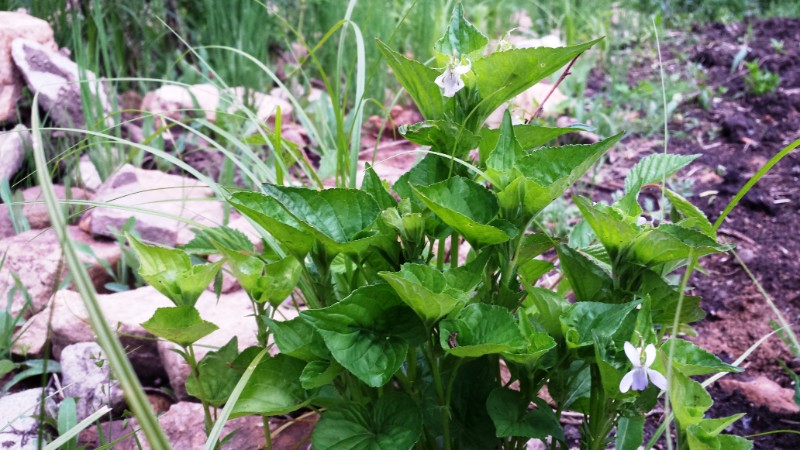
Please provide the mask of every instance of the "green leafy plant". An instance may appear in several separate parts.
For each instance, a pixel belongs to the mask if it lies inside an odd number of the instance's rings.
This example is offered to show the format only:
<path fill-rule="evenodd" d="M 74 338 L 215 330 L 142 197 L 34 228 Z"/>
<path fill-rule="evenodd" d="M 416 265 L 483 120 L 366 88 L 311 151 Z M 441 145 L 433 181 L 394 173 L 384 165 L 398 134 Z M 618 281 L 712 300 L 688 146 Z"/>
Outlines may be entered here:
<path fill-rule="evenodd" d="M 781 78 L 779 75 L 761 67 L 758 61 L 753 61 L 749 62 L 745 62 L 748 72 L 744 79 L 748 92 L 749 92 L 755 95 L 762 95 L 774 92 L 780 84 Z"/>
<path fill-rule="evenodd" d="M 403 129 L 406 138 L 431 150 L 391 187 L 368 167 L 360 188 L 313 189 L 265 183 L 260 192 L 232 192 L 226 201 L 270 235 L 262 252 L 228 227 L 205 230 L 181 250 L 148 246 L 128 237 L 141 262 L 140 276 L 176 303 L 143 324 L 152 334 L 179 344 L 192 372 L 186 389 L 203 402 L 213 447 L 221 422 L 212 424 L 210 409 L 224 406 L 224 418 L 254 414 L 269 417 L 308 407 L 322 412 L 311 441 L 316 448 L 523 448 L 530 438 L 545 440 L 552 448 L 568 448 L 559 418 L 569 410 L 583 415 L 581 448 L 605 449 L 612 438 L 624 450 L 641 446 L 645 418 L 663 393 L 673 408 L 680 449 L 705 445 L 748 448 L 747 440 L 719 433 L 739 417 L 705 419 L 711 400 L 704 387 L 690 377 L 740 370 L 680 337 L 705 316 L 696 297 L 685 295 L 685 284 L 673 285 L 674 274 L 702 256 L 731 249 L 717 242 L 714 225 L 686 199 L 662 182 L 692 162 L 696 156 L 650 155 L 639 162 L 628 174 L 623 195 L 612 204 L 597 203 L 577 194 L 572 198 L 583 219 L 583 231 L 553 236 L 537 220 L 542 210 L 559 198 L 621 138 L 621 133 L 590 145 L 546 146 L 555 138 L 578 129 L 513 124 L 507 112 L 499 130 L 482 125 L 489 114 L 516 95 L 573 61 L 598 41 L 560 48 L 511 49 L 485 54 L 488 39 L 467 20 L 458 4 L 443 36 L 435 45 L 435 68 L 403 56 L 379 41 L 380 50 L 426 120 Z M 236 340 L 196 361 L 191 345 L 216 327 L 200 318 L 193 305 L 222 264 L 193 264 L 189 255 L 219 254 L 251 298 L 261 346 L 238 352 Z M 671 209 L 647 214 L 661 218 L 658 226 L 645 218 L 638 199 L 641 189 L 660 185 Z M 289 294 L 303 308 L 295 319 L 278 322 L 272 312 Z M 262 356 L 271 337 L 281 354 Z M 557 273 L 556 282 L 544 284 L 547 273 Z M 458 254 L 463 242 L 470 247 L 463 259 Z M 539 394 L 546 386 L 550 404 Z"/>

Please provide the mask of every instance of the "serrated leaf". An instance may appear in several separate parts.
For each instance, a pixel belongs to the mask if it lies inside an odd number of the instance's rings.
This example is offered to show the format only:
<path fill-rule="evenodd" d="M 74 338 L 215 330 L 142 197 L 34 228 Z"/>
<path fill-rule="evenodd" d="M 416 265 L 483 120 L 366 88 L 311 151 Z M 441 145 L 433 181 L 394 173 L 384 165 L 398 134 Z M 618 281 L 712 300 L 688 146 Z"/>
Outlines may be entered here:
<path fill-rule="evenodd" d="M 729 251 L 733 246 L 718 243 L 701 232 L 686 228 L 673 224 L 662 224 L 657 228 L 645 231 L 632 243 L 631 250 L 638 263 L 650 266 L 662 263 L 686 259 L 690 257 L 698 257 L 714 253 Z"/>
<path fill-rule="evenodd" d="M 312 444 L 314 448 L 334 450 L 388 450 L 411 449 L 417 441 L 422 431 L 422 419 L 419 407 L 407 395 L 390 390 L 378 399 L 372 408 L 356 403 L 342 403 L 325 411 L 322 415 L 312 434 Z"/>
<path fill-rule="evenodd" d="M 617 427 L 616 434 L 616 450 L 637 450 L 643 443 L 644 416 L 637 416 L 635 417 L 620 417 Z"/>
<path fill-rule="evenodd" d="M 669 385 L 670 404 L 672 405 L 675 416 L 681 428 L 685 428 L 698 423 L 704 418 L 705 413 L 713 404 L 713 400 L 701 384 L 684 375 L 677 370 L 673 370 Z"/>
<path fill-rule="evenodd" d="M 384 184 L 380 179 L 371 165 L 367 164 L 362 183 L 361 190 L 368 193 L 375 199 L 381 210 L 385 210 L 389 208 L 393 208 L 397 206 L 397 201 L 389 192 Z"/>
<path fill-rule="evenodd" d="M 417 123 L 400 128 L 400 132 L 406 139 L 419 145 L 430 146 L 432 150 L 449 155 L 454 155 L 459 158 L 463 157 L 465 153 L 478 145 L 479 139 L 469 130 L 449 120 L 428 120 L 428 121 Z"/>
<path fill-rule="evenodd" d="M 342 367 L 333 361 L 327 360 L 316 360 L 308 363 L 305 367 L 300 377 L 301 386 L 305 389 L 315 389 L 331 383 L 342 371 Z"/>
<path fill-rule="evenodd" d="M 547 403 L 538 398 L 534 399 L 536 406 L 535 410 L 529 408 L 530 401 L 523 396 L 519 391 L 503 388 L 497 388 L 491 392 L 487 401 L 487 409 L 496 429 L 496 436 L 501 438 L 508 437 L 519 437 L 544 439 L 550 436 L 559 441 L 564 441 L 563 430 L 559 421 Z"/>
<path fill-rule="evenodd" d="M 560 244 L 556 247 L 562 270 L 569 280 L 576 299 L 580 301 L 601 301 L 610 302 L 610 295 L 613 290 L 613 281 L 610 275 L 579 251 L 563 244 Z"/>
<path fill-rule="evenodd" d="M 284 247 L 299 258 L 304 258 L 314 243 L 314 237 L 304 229 L 300 222 L 290 215 L 275 199 L 261 193 L 253 192 L 237 192 L 227 200 L 232 206 L 263 228 L 279 241 Z"/>
<path fill-rule="evenodd" d="M 440 329 L 439 337 L 441 346 L 447 353 L 460 357 L 476 357 L 488 354 L 494 354 L 526 347 L 526 342 L 518 329 L 516 321 L 510 312 L 504 307 L 486 304 L 471 304 L 460 311 L 451 319 L 442 320 L 439 325 Z M 454 342 L 456 346 L 451 347 Z"/>
<path fill-rule="evenodd" d="M 525 285 L 528 295 L 525 299 L 523 305 L 527 308 L 527 312 L 536 314 L 534 318 L 551 336 L 558 338 L 562 337 L 562 331 L 560 317 L 569 309 L 571 304 L 555 292 L 546 289 L 533 286 L 527 280 Z"/>
<path fill-rule="evenodd" d="M 510 181 L 510 177 L 509 173 L 514 166 L 518 158 L 522 157 L 522 149 L 515 137 L 510 113 L 507 109 L 504 114 L 500 130 L 500 134 L 496 145 L 489 155 L 486 159 L 487 174 L 496 186 L 496 189 L 501 190 L 507 186 Z"/>
<path fill-rule="evenodd" d="M 411 186 L 414 192 L 420 200 L 444 222 L 463 236 L 473 245 L 492 245 L 508 241 L 512 237 L 502 228 L 496 227 L 491 224 L 499 212 L 499 207 L 496 197 L 484 187 L 468 179 L 461 177 L 453 177 L 444 181 L 428 186 Z"/>
<path fill-rule="evenodd" d="M 674 345 L 673 358 L 672 364 L 685 375 L 690 376 L 713 374 L 722 372 L 733 373 L 738 373 L 743 371 L 743 369 L 723 362 L 715 355 L 690 342 L 681 339 L 673 338 L 665 343 L 667 347 Z"/>
<path fill-rule="evenodd" d="M 381 213 L 381 209 L 371 195 L 359 190 L 334 188 L 320 191 L 304 188 L 288 187 L 271 184 L 263 184 L 263 190 L 282 205 L 290 215 L 303 224 L 308 231 L 323 242 L 331 253 L 359 253 L 364 251 L 378 234 L 369 229 Z"/>
<path fill-rule="evenodd" d="M 302 388 L 299 380 L 306 363 L 303 361 L 283 354 L 279 354 L 274 357 L 266 357 L 261 360 L 255 369 L 247 384 L 242 391 L 230 417 L 232 418 L 250 415 L 261 415 L 265 416 L 287 414 L 308 404 L 313 399 L 312 394 Z"/>
<path fill-rule="evenodd" d="M 312 361 L 320 359 L 330 359 L 330 353 L 325 344 L 321 336 L 313 326 L 312 326 L 301 317 L 297 317 L 287 321 L 280 321 L 269 319 L 264 320 L 273 336 L 276 344 L 281 353 L 306 361 Z"/>
<path fill-rule="evenodd" d="M 673 209 L 683 216 L 682 221 L 673 220 L 677 224 L 684 227 L 696 229 L 712 239 L 716 240 L 716 232 L 708 219 L 704 213 L 685 198 L 666 188 L 665 193 L 671 204 Z"/>
<path fill-rule="evenodd" d="M 701 155 L 683 155 L 663 154 L 659 153 L 650 155 L 640 160 L 629 172 L 625 181 L 625 195 L 614 205 L 630 216 L 636 216 L 640 215 L 642 211 L 637 201 L 639 192 L 644 185 L 654 183 L 659 183 L 665 178 L 671 176 L 679 170 L 689 164 Z"/>
<path fill-rule="evenodd" d="M 384 386 L 404 362 L 410 344 L 416 345 L 427 334 L 423 325 L 414 312 L 403 303 L 388 284 L 366 286 L 358 289 L 341 301 L 327 308 L 303 311 L 300 316 L 316 328 L 336 361 L 368 385 L 372 387 Z"/>
<path fill-rule="evenodd" d="M 518 160 L 515 167 L 520 175 L 510 183 L 508 187 L 498 194 L 498 198 L 502 207 L 506 209 L 514 209 L 521 201 L 528 214 L 536 215 L 554 200 L 559 197 L 579 178 L 612 146 L 621 139 L 623 133 L 619 134 L 593 144 L 542 148 Z"/>
<path fill-rule="evenodd" d="M 255 302 L 260 303 L 268 302 L 274 307 L 280 305 L 295 288 L 302 272 L 303 267 L 295 257 L 291 255 L 273 263 L 268 264 L 258 257 L 224 249 L 220 247 L 220 251 L 224 256 L 234 276 L 242 287 Z"/>
<path fill-rule="evenodd" d="M 250 253 L 254 251 L 253 245 L 245 234 L 238 230 L 225 226 L 209 228 L 198 230 L 194 230 L 195 236 L 188 244 L 177 247 L 189 254 L 196 255 L 208 255 L 217 253 L 217 246 L 221 246 L 234 251 L 246 252 Z"/>
<path fill-rule="evenodd" d="M 618 331 L 625 320 L 640 302 L 636 301 L 623 304 L 611 304 L 586 301 L 573 304 L 561 318 L 562 330 L 569 348 L 574 348 L 592 345 L 596 336 L 601 337 L 611 337 Z"/>
<path fill-rule="evenodd" d="M 414 101 L 423 117 L 428 120 L 444 118 L 444 113 L 452 104 L 452 99 L 445 98 L 442 94 L 440 89 L 435 83 L 435 79 L 440 75 L 440 71 L 426 66 L 419 62 L 407 58 L 391 49 L 384 43 L 378 39 L 376 39 L 379 48 L 395 75 Z"/>
<path fill-rule="evenodd" d="M 240 354 L 238 350 L 238 342 L 235 335 L 226 345 L 215 351 L 210 351 L 198 363 L 199 382 L 191 375 L 186 381 L 186 389 L 189 394 L 208 403 L 213 406 L 219 408 L 223 406 L 228 400 L 235 387 L 245 370 L 256 356 L 259 350 L 255 347 L 250 347 Z"/>
<path fill-rule="evenodd" d="M 572 46 L 557 48 L 538 48 L 514 49 L 493 53 L 484 58 L 478 59 L 472 63 L 472 70 L 476 75 L 476 86 L 479 98 L 474 109 L 470 114 L 470 124 L 482 124 L 490 114 L 507 101 L 554 73 L 575 57 L 591 47 L 600 40 L 596 40 Z"/>
<path fill-rule="evenodd" d="M 201 318 L 199 312 L 191 305 L 174 307 L 158 308 L 149 320 L 141 324 L 144 329 L 150 333 L 156 336 L 185 347 L 208 335 L 219 328 L 216 325 Z"/>
<path fill-rule="evenodd" d="M 479 52 L 489 43 L 488 38 L 470 23 L 464 16 L 464 12 L 461 3 L 457 3 L 453 10 L 450 22 L 442 37 L 435 43 L 434 48 L 438 53 L 448 56 L 454 56 L 459 57 L 468 55 Z"/>
<path fill-rule="evenodd" d="M 431 323 L 446 315 L 457 306 L 466 302 L 465 294 L 448 287 L 445 276 L 437 270 L 427 265 L 406 263 L 402 266 L 400 272 L 380 272 L 378 275 L 388 282 L 403 302 L 416 312 L 419 317 L 425 321 Z"/>
<path fill-rule="evenodd" d="M 581 212 L 583 217 L 589 224 L 608 253 L 608 254 L 613 261 L 621 249 L 633 240 L 638 235 L 639 231 L 635 225 L 624 220 L 620 212 L 609 206 L 600 204 L 594 204 L 586 198 L 581 196 L 576 196 L 572 199 Z"/>
<path fill-rule="evenodd" d="M 571 127 L 561 128 L 548 127 L 529 124 L 513 125 L 513 134 L 523 152 L 527 152 L 543 145 L 565 134 L 580 131 L 580 129 Z M 501 128 L 491 129 L 485 127 L 480 130 L 479 156 L 481 161 L 486 161 L 492 151 L 497 145 L 500 138 Z"/>
<path fill-rule="evenodd" d="M 206 264 L 193 266 L 188 254 L 181 250 L 143 244 L 131 235 L 126 235 L 139 260 L 139 273 L 147 283 L 166 296 L 177 306 L 193 306 L 199 297 L 213 280 L 223 263 Z"/>

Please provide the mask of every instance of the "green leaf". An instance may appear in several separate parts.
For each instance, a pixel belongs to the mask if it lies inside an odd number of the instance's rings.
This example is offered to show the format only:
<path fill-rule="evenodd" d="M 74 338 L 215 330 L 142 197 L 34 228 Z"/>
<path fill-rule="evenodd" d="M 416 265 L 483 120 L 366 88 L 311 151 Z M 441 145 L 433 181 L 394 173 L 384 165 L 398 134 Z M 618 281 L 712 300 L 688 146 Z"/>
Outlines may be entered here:
<path fill-rule="evenodd" d="M 143 244 L 131 235 L 126 235 L 140 262 L 139 273 L 145 281 L 167 297 L 177 306 L 193 306 L 199 297 L 214 279 L 222 264 L 221 262 L 212 264 L 192 265 L 188 254 L 181 250 Z"/>
<path fill-rule="evenodd" d="M 208 335 L 219 328 L 216 325 L 201 318 L 199 312 L 192 306 L 176 306 L 178 307 L 158 308 L 149 320 L 141 324 L 144 329 L 150 333 L 156 336 L 185 347 Z"/>
<path fill-rule="evenodd" d="M 3 393 L 7 392 L 18 383 L 26 379 L 43 375 L 43 374 L 56 373 L 61 372 L 61 367 L 58 361 L 42 359 L 29 359 L 20 364 L 20 367 L 27 367 L 27 368 L 18 372 L 8 381 L 3 386 L 2 391 Z"/>
<path fill-rule="evenodd" d="M 553 263 L 545 260 L 537 259 L 530 259 L 519 265 L 517 269 L 521 278 L 524 280 L 528 280 L 528 282 L 533 283 L 545 274 L 551 271 L 554 267 Z"/>
<path fill-rule="evenodd" d="M 331 253 L 360 253 L 367 249 L 377 235 L 375 231 L 368 230 L 380 215 L 381 209 L 371 195 L 360 190 L 335 188 L 318 191 L 312 189 L 280 186 L 271 184 L 264 184 L 263 189 L 280 203 L 295 219 L 299 221 L 314 235 L 324 243 Z"/>
<path fill-rule="evenodd" d="M 368 385 L 372 387 L 384 386 L 404 362 L 410 344 L 417 345 L 427 334 L 425 328 L 414 312 L 404 304 L 389 285 L 382 284 L 362 287 L 354 291 L 347 298 L 327 308 L 303 311 L 300 315 L 318 330 L 335 360 Z"/>
<path fill-rule="evenodd" d="M 543 233 L 536 233 L 534 234 L 526 234 L 521 239 L 517 253 L 517 259 L 522 261 L 535 258 L 553 248 L 556 242 L 553 238 Z"/>
<path fill-rule="evenodd" d="M 613 288 L 613 281 L 610 275 L 584 255 L 579 251 L 563 244 L 559 244 L 556 248 L 563 272 L 569 280 L 577 301 L 608 301 Z"/>
<path fill-rule="evenodd" d="M 237 192 L 228 198 L 228 203 L 263 228 L 273 236 L 288 250 L 299 258 L 304 258 L 314 243 L 314 237 L 304 229 L 300 222 L 290 215 L 275 199 L 263 194 L 255 192 Z"/>
<path fill-rule="evenodd" d="M 723 372 L 730 373 L 740 373 L 744 369 L 725 363 L 713 354 L 690 342 L 681 339 L 673 338 L 665 343 L 666 348 L 674 344 L 673 359 L 673 365 L 687 376 L 705 375 Z"/>
<path fill-rule="evenodd" d="M 306 361 L 312 361 L 320 359 L 330 359 L 330 354 L 320 334 L 310 324 L 300 317 L 295 318 L 287 321 L 278 321 L 264 318 L 264 320 L 273 336 L 276 344 L 281 353 Z"/>
<path fill-rule="evenodd" d="M 379 275 L 390 284 L 400 298 L 405 303 L 418 314 L 420 318 L 427 322 L 433 322 L 446 315 L 460 304 L 466 303 L 465 293 L 461 292 L 448 287 L 445 276 L 437 270 L 427 265 L 406 263 L 402 266 L 400 272 L 380 272 Z"/>
<path fill-rule="evenodd" d="M 315 389 L 331 383 L 342 371 L 342 366 L 334 362 L 327 360 L 316 360 L 308 363 L 303 370 L 300 379 L 301 384 L 304 389 Z"/>
<path fill-rule="evenodd" d="M 488 354 L 494 354 L 526 347 L 527 343 L 519 331 L 516 321 L 510 312 L 504 307 L 486 304 L 471 304 L 458 312 L 453 319 L 441 320 L 439 337 L 441 346 L 447 353 L 460 357 L 475 357 Z M 455 341 L 456 346 L 451 349 L 451 339 Z"/>
<path fill-rule="evenodd" d="M 670 404 L 672 405 L 675 416 L 681 428 L 686 428 L 700 422 L 703 418 L 706 412 L 713 404 L 713 400 L 701 384 L 684 375 L 677 370 L 673 370 L 669 385 Z"/>
<path fill-rule="evenodd" d="M 57 425 L 58 434 L 62 436 L 78 424 L 77 416 L 77 411 L 75 399 L 71 397 L 66 397 L 61 403 L 58 408 Z M 59 448 L 62 450 L 73 450 L 77 448 L 78 437 L 76 436 Z"/>
<path fill-rule="evenodd" d="M 644 416 L 637 416 L 635 417 L 620 417 L 617 427 L 616 434 L 616 450 L 637 450 L 643 443 Z"/>
<path fill-rule="evenodd" d="M 536 332 L 530 323 L 525 313 L 520 313 L 520 330 L 525 339 L 525 343 L 524 347 L 508 351 L 501 353 L 506 360 L 532 368 L 540 359 L 544 355 L 556 346 L 555 340 L 548 334 L 544 332 Z"/>
<path fill-rule="evenodd" d="M 562 328 L 568 347 L 574 348 L 592 345 L 594 341 L 594 336 L 603 337 L 611 337 L 616 333 L 630 313 L 639 305 L 639 301 L 630 302 L 623 304 L 612 304 L 584 301 L 572 305 L 561 319 Z"/>
<path fill-rule="evenodd" d="M 435 79 L 440 75 L 440 71 L 426 66 L 419 62 L 407 58 L 391 49 L 384 43 L 378 39 L 376 39 L 379 48 L 395 75 L 414 101 L 423 117 L 428 120 L 443 118 L 446 110 L 452 107 L 452 100 L 443 97 L 440 89 L 435 83 Z"/>
<path fill-rule="evenodd" d="M 411 187 L 413 185 L 427 186 L 447 179 L 451 176 L 450 172 L 450 162 L 442 157 L 429 153 L 410 170 L 401 176 L 393 186 L 393 190 L 403 199 L 411 199 L 420 211 L 425 206 L 415 197 Z"/>
<path fill-rule="evenodd" d="M 493 53 L 484 58 L 475 60 L 472 65 L 473 71 L 476 75 L 476 85 L 479 97 L 477 105 L 471 113 L 471 123 L 482 124 L 489 115 L 504 103 L 552 74 L 599 41 L 595 40 L 574 46 L 558 48 L 538 48 L 516 49 Z"/>
<path fill-rule="evenodd" d="M 714 419 L 705 419 L 696 425 L 693 425 L 703 429 L 707 433 L 713 436 L 717 436 L 718 435 L 731 425 L 746 415 L 745 413 L 739 413 L 727 417 Z"/>
<path fill-rule="evenodd" d="M 491 252 L 480 252 L 475 259 L 471 260 L 466 263 L 455 268 L 448 269 L 444 273 L 448 286 L 463 292 L 471 292 L 482 280 L 485 267 L 491 256 Z"/>
<path fill-rule="evenodd" d="M 560 319 L 563 314 L 569 309 L 571 304 L 555 292 L 546 289 L 533 286 L 526 281 L 525 285 L 528 295 L 524 301 L 523 305 L 527 308 L 527 313 L 534 314 L 534 319 L 552 336 L 559 338 L 562 336 L 562 331 Z"/>
<path fill-rule="evenodd" d="M 15 369 L 15 365 L 11 360 L 7 359 L 4 359 L 0 360 L 0 377 L 3 377 Z M 0 318 L 3 318 L 1 314 Z"/>
<path fill-rule="evenodd" d="M 224 256 L 234 276 L 243 288 L 253 300 L 259 303 L 269 302 L 273 307 L 277 307 L 286 299 L 296 286 L 302 273 L 303 268 L 294 255 L 288 256 L 276 262 L 268 264 L 263 261 L 259 257 L 248 255 L 220 247 L 220 251 Z"/>
<path fill-rule="evenodd" d="M 399 132 L 409 141 L 425 146 L 430 146 L 432 150 L 449 155 L 454 155 L 462 159 L 466 152 L 474 148 L 478 145 L 478 137 L 474 135 L 471 131 L 449 120 L 428 120 L 428 121 L 417 123 L 407 126 L 400 127 Z"/>
<path fill-rule="evenodd" d="M 381 181 L 377 174 L 371 165 L 367 164 L 362 183 L 361 190 L 371 195 L 375 200 L 381 210 L 397 207 L 397 201 L 389 192 L 385 183 L 386 182 Z"/>
<path fill-rule="evenodd" d="M 520 437 L 542 439 L 552 436 L 557 440 L 564 441 L 563 430 L 559 421 L 547 403 L 538 398 L 534 399 L 536 409 L 529 409 L 530 401 L 518 391 L 504 388 L 497 388 L 491 392 L 486 405 L 487 409 L 496 429 L 496 436 L 501 438 L 508 437 Z"/>
<path fill-rule="evenodd" d="M 637 201 L 639 192 L 645 184 L 660 183 L 665 178 L 670 176 L 693 161 L 701 155 L 682 155 L 664 154 L 656 153 L 648 156 L 640 160 L 629 172 L 625 181 L 625 195 L 614 205 L 630 216 L 636 216 L 640 215 L 642 210 Z"/>
<path fill-rule="evenodd" d="M 191 255 L 208 255 L 217 253 L 218 245 L 233 251 L 252 253 L 254 250 L 253 245 L 247 236 L 240 231 L 224 226 L 209 228 L 198 230 L 194 230 L 195 236 L 188 244 L 177 247 Z"/>
<path fill-rule="evenodd" d="M 521 149 L 526 152 L 543 145 L 565 134 L 580 131 L 580 129 L 571 127 L 561 128 L 546 127 L 528 124 L 513 125 L 513 134 Z M 480 160 L 485 162 L 491 153 L 496 147 L 500 138 L 501 128 L 491 129 L 484 127 L 480 132 L 479 154 Z"/>
<path fill-rule="evenodd" d="M 411 449 L 420 437 L 422 430 L 422 419 L 420 409 L 409 396 L 401 393 L 390 391 L 379 398 L 372 408 L 356 403 L 343 403 L 324 412 L 314 430 L 312 437 L 312 444 L 314 448 L 333 450 L 388 450 Z"/>
<path fill-rule="evenodd" d="M 651 266 L 662 263 L 686 259 L 690 256 L 698 257 L 713 253 L 724 252 L 731 249 L 732 245 L 720 244 L 700 232 L 673 224 L 662 224 L 658 228 L 644 231 L 634 242 L 631 249 L 636 259 L 639 263 Z"/>
<path fill-rule="evenodd" d="M 704 213 L 686 199 L 678 194 L 666 188 L 664 194 L 669 199 L 673 210 L 678 212 L 684 218 L 679 221 L 673 218 L 673 222 L 681 226 L 688 228 L 692 228 L 697 230 L 716 241 L 716 232 L 708 219 Z"/>
<path fill-rule="evenodd" d="M 261 360 L 255 369 L 248 383 L 244 388 L 231 414 L 231 418 L 249 415 L 261 415 L 265 416 L 287 414 L 308 404 L 312 398 L 311 394 L 302 388 L 299 379 L 306 364 L 304 361 L 286 355 L 280 354 L 273 357 L 265 358 Z"/>
<path fill-rule="evenodd" d="M 674 288 L 665 282 L 661 276 L 651 270 L 645 270 L 642 274 L 642 282 L 640 290 L 643 295 L 650 295 L 652 302 L 653 323 L 671 326 L 674 322 L 674 320 L 680 298 L 680 293 Z M 705 317 L 705 312 L 700 307 L 700 297 L 694 296 L 684 295 L 682 300 L 681 313 L 679 319 L 680 323 L 689 323 L 701 320 Z"/>
<path fill-rule="evenodd" d="M 216 351 L 208 352 L 198 364 L 199 381 L 191 375 L 186 381 L 186 389 L 189 394 L 208 403 L 217 408 L 222 407 L 227 401 L 245 370 L 259 350 L 255 347 L 251 347 L 240 354 L 238 350 L 238 341 L 235 335 L 227 344 Z"/>
<path fill-rule="evenodd" d="M 465 450 L 480 450 L 501 448 L 500 440 L 495 437 L 496 433 L 495 428 L 487 409 L 487 402 L 490 394 L 497 386 L 496 378 L 498 369 L 497 360 L 488 356 L 476 359 L 464 361 L 455 375 L 452 392 L 450 417 L 451 439 L 453 444 L 453 448 Z M 437 400 L 434 388 L 431 384 L 430 391 L 431 395 L 426 403 L 426 428 L 430 424 L 440 425 L 435 430 L 441 430 L 441 410 Z"/>
<path fill-rule="evenodd" d="M 435 184 L 427 186 L 411 186 L 414 192 L 420 200 L 444 222 L 466 238 L 473 246 L 480 245 L 491 245 L 505 242 L 512 238 L 504 229 L 491 225 L 500 210 L 497 199 L 491 192 L 484 187 L 468 179 L 456 176 Z"/>
<path fill-rule="evenodd" d="M 488 43 L 488 38 L 476 28 L 471 23 L 465 19 L 462 4 L 457 2 L 453 10 L 450 22 L 442 37 L 435 43 L 434 48 L 438 53 L 448 56 L 453 56 L 460 57 L 480 52 Z"/>
<path fill-rule="evenodd" d="M 719 435 L 718 438 L 720 445 L 720 449 L 731 450 L 751 450 L 753 446 L 753 443 L 745 438 L 739 436 L 731 435 Z"/>
<path fill-rule="evenodd" d="M 514 209 L 521 199 L 525 210 L 532 215 L 536 215 L 554 200 L 559 197 L 596 162 L 609 149 L 621 139 L 622 133 L 593 144 L 542 148 L 518 160 L 515 167 L 521 176 L 512 181 L 509 186 L 498 194 L 498 198 L 502 207 L 506 209 Z"/>
<path fill-rule="evenodd" d="M 522 149 L 515 137 L 510 113 L 508 109 L 504 112 L 499 138 L 496 145 L 486 160 L 487 174 L 497 189 L 502 190 L 510 183 L 509 173 L 514 166 L 518 158 L 522 157 Z"/>
<path fill-rule="evenodd" d="M 639 230 L 634 224 L 626 222 L 620 212 L 612 207 L 600 204 L 594 204 L 587 198 L 580 196 L 574 196 L 573 200 L 584 218 L 589 224 L 608 253 L 612 260 L 615 259 L 621 249 L 629 243 L 638 235 Z"/>

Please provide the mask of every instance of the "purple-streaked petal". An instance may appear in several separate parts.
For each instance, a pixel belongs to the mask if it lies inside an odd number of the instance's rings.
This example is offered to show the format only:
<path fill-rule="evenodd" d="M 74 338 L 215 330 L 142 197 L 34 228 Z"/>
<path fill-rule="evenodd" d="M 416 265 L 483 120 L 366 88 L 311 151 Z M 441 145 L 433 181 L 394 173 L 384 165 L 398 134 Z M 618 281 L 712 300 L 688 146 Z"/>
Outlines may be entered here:
<path fill-rule="evenodd" d="M 620 389 L 621 393 L 627 393 L 630 389 L 633 382 L 634 373 L 635 369 L 633 370 L 628 372 L 622 379 L 620 383 Z"/>
<path fill-rule="evenodd" d="M 647 371 L 642 368 L 638 368 L 633 370 L 633 378 L 632 389 L 638 391 L 642 391 L 647 387 L 648 383 Z"/>
<path fill-rule="evenodd" d="M 656 349 L 654 345 L 652 344 L 648 344 L 645 349 L 645 360 L 644 367 L 648 368 L 652 365 L 655 360 L 656 354 Z"/>
<path fill-rule="evenodd" d="M 434 81 L 436 85 L 443 89 L 445 88 L 445 85 L 444 80 L 448 72 L 446 70 L 445 72 L 438 76 Z"/>
<path fill-rule="evenodd" d="M 664 391 L 668 390 L 668 383 L 665 377 L 660 373 L 656 371 L 651 369 L 646 369 L 652 383 L 660 389 Z"/>
<path fill-rule="evenodd" d="M 626 341 L 624 344 L 624 350 L 626 355 L 635 368 L 641 367 L 641 358 L 640 351 L 629 342 Z"/>

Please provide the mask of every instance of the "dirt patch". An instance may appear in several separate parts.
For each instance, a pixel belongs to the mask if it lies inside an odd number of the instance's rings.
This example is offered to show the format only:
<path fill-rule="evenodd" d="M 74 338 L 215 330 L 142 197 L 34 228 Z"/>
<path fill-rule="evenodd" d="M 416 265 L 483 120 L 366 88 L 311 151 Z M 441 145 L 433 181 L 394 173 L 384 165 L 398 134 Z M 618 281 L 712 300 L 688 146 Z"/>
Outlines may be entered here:
<path fill-rule="evenodd" d="M 765 163 L 785 146 L 800 137 L 800 20 L 770 19 L 729 25 L 713 24 L 692 30 L 698 42 L 690 51 L 691 59 L 705 66 L 709 88 L 719 93 L 706 110 L 695 104 L 684 105 L 679 112 L 685 119 L 670 128 L 685 131 L 680 138 L 672 139 L 671 152 L 703 155 L 696 163 L 705 177 L 695 177 L 695 201 L 713 222 L 736 193 Z M 743 200 L 720 228 L 720 238 L 737 244 L 738 253 L 798 333 L 797 320 L 800 315 L 800 183 L 800 154 L 795 150 L 770 171 Z M 758 340 L 772 331 L 770 323 L 776 317 L 733 255 L 717 255 L 706 259 L 703 265 L 708 275 L 696 274 L 692 280 L 708 313 L 707 320 L 697 326 L 697 342 L 729 361 L 736 359 Z M 796 429 L 800 418 L 797 414 L 777 414 L 747 400 L 737 390 L 718 387 L 711 390 L 716 402 L 710 414 L 716 417 L 747 411 L 748 417 L 734 426 L 733 433 L 745 435 L 780 429 Z M 763 375 L 785 387 L 790 387 L 790 379 L 775 361 L 782 358 L 797 370 L 798 363 L 777 336 L 773 336 L 747 359 L 745 372 L 730 378 L 749 381 Z M 748 51 L 743 61 L 759 60 L 762 67 L 781 75 L 781 83 L 775 92 L 759 96 L 747 92 L 745 80 L 747 70 L 734 64 L 745 45 Z M 778 434 L 755 439 L 755 449 L 800 449 L 800 435 Z"/>

